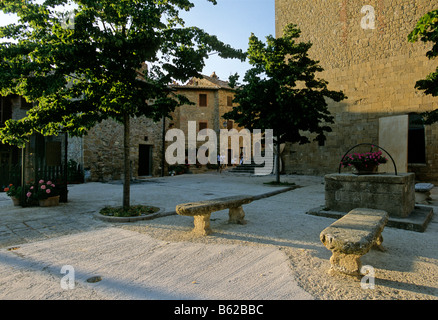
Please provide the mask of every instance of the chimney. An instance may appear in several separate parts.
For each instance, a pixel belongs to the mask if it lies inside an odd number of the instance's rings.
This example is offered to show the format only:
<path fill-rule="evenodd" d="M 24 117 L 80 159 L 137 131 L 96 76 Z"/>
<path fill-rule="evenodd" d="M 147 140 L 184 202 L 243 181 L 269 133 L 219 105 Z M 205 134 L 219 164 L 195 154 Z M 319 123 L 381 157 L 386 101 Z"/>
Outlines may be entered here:
<path fill-rule="evenodd" d="M 218 79 L 218 77 L 214 71 L 210 77 L 214 79 Z"/>

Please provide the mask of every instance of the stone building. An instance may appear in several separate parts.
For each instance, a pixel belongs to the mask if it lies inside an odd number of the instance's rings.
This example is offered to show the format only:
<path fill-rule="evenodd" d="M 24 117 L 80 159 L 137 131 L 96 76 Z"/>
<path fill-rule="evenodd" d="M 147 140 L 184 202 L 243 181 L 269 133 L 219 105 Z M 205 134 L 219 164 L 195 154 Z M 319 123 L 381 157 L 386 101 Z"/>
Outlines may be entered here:
<path fill-rule="evenodd" d="M 10 183 L 17 184 L 21 184 L 22 166 L 24 162 L 24 181 L 29 182 L 46 176 L 59 177 L 62 173 L 61 167 L 65 164 L 66 156 L 66 143 L 65 133 L 58 136 L 49 136 L 45 137 L 39 134 L 33 134 L 30 138 L 24 149 L 9 145 L 0 143 L 0 189 Z M 31 105 L 22 97 L 18 95 L 9 95 L 7 96 L 0 96 L 0 127 L 9 119 L 18 120 L 24 118 Z M 67 149 L 67 160 L 69 156 L 69 152 Z"/>
<path fill-rule="evenodd" d="M 172 121 L 169 127 L 181 129 L 187 136 L 188 130 L 188 121 L 196 121 L 197 132 L 203 129 L 213 129 L 219 138 L 220 129 L 234 129 L 241 130 L 232 120 L 227 120 L 222 117 L 225 113 L 231 111 L 233 107 L 234 91 L 226 81 L 220 80 L 215 72 L 210 76 L 204 76 L 201 78 L 193 78 L 183 85 L 171 85 L 175 93 L 185 95 L 194 105 L 185 105 L 178 107 L 172 115 Z M 233 154 L 233 151 L 230 147 L 226 156 L 228 157 L 228 164 L 231 164 L 233 157 L 237 161 L 239 154 Z M 205 142 L 198 142 L 198 146 L 203 144 Z"/>
<path fill-rule="evenodd" d="M 193 78 L 185 85 L 171 84 L 172 92 L 185 95 L 195 105 L 185 105 L 176 108 L 171 115 L 172 119 L 157 122 L 143 117 L 131 119 L 131 148 L 130 153 L 132 178 L 137 178 L 145 176 L 157 176 L 168 174 L 168 164 L 163 159 L 165 149 L 171 142 L 165 142 L 163 147 L 163 133 L 172 128 L 178 128 L 184 131 L 187 137 L 188 121 L 197 121 L 197 131 L 206 128 L 214 129 L 218 134 L 220 129 L 230 128 L 237 128 L 233 121 L 224 120 L 221 116 L 233 107 L 233 90 L 229 87 L 227 82 L 221 80 L 215 74 L 201 78 Z M 101 181 L 118 180 L 123 178 L 123 126 L 112 120 L 105 120 L 94 127 L 82 139 L 76 140 L 70 139 L 69 146 L 72 150 L 76 150 L 77 162 L 82 164 L 86 171 L 88 180 L 93 181 Z M 231 157 L 236 156 L 229 152 L 229 163 L 231 163 Z"/>
<path fill-rule="evenodd" d="M 319 61 L 324 70 L 319 76 L 329 82 L 329 88 L 333 90 L 342 90 L 349 98 L 339 103 L 329 102 L 329 109 L 335 118 L 335 123 L 331 126 L 334 132 L 328 133 L 325 144 L 287 145 L 283 154 L 287 173 L 322 174 L 337 172 L 340 160 L 346 151 L 360 143 L 377 144 L 389 152 L 394 158 L 399 172 L 415 172 L 417 180 L 438 183 L 438 124 L 423 127 L 415 123 L 419 113 L 438 109 L 438 99 L 425 95 L 414 88 L 416 81 L 423 79 L 437 68 L 437 61 L 426 59 L 426 53 L 431 45 L 420 42 L 411 43 L 406 39 L 421 17 L 438 6 L 438 0 L 370 0 L 366 1 L 352 0 L 328 0 L 324 1 L 290 0 L 275 0 L 276 8 L 276 35 L 281 37 L 284 26 L 289 23 L 297 24 L 302 31 L 300 41 L 309 41 L 313 43 L 310 53 L 311 57 Z M 390 172 L 393 168 L 389 166 L 384 169 Z"/>
<path fill-rule="evenodd" d="M 87 180 L 96 181 L 101 181 L 118 180 L 123 179 L 124 165 L 123 132 L 123 126 L 113 120 L 109 119 L 101 122 L 91 129 L 82 139 L 76 141 L 76 145 L 81 144 L 83 155 L 82 163 L 87 175 Z M 163 122 L 156 122 L 145 117 L 131 118 L 130 147 L 131 171 L 131 177 L 136 178 L 146 176 L 161 176 L 162 162 Z"/>

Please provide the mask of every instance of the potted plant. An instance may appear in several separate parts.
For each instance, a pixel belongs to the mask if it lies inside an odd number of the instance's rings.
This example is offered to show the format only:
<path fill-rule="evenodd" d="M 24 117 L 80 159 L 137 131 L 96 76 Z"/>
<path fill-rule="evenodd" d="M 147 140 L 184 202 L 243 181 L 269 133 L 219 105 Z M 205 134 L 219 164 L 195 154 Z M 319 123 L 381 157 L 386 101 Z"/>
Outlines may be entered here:
<path fill-rule="evenodd" d="M 9 184 L 9 186 L 5 188 L 4 189 L 4 190 L 8 196 L 12 199 L 14 206 L 16 206 L 20 205 L 20 201 L 19 200 L 21 195 L 22 189 L 22 187 L 20 186 L 14 186 L 13 184 Z"/>
<path fill-rule="evenodd" d="M 382 155 L 382 151 L 376 151 L 378 152 L 355 153 L 349 154 L 345 156 L 341 162 L 342 167 L 352 167 L 356 168 L 358 174 L 371 174 L 376 173 L 379 165 L 387 162 L 387 158 Z"/>
<path fill-rule="evenodd" d="M 36 185 L 30 185 L 26 193 L 26 197 L 29 202 L 33 199 L 38 199 L 39 205 L 43 207 L 60 205 L 59 204 L 60 192 L 59 188 L 53 182 L 49 180 L 49 181 L 40 180 Z"/>

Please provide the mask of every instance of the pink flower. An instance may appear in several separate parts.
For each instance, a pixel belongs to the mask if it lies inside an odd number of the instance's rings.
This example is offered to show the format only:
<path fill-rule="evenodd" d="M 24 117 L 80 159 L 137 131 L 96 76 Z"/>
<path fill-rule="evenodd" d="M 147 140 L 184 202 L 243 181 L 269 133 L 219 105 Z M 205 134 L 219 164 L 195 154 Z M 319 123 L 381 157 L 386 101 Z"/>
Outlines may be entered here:
<path fill-rule="evenodd" d="M 50 185 L 53 183 L 50 181 L 49 181 L 45 184 Z"/>
<path fill-rule="evenodd" d="M 46 189 L 46 187 L 47 186 L 43 185 L 41 187 L 42 190 Z"/>
<path fill-rule="evenodd" d="M 34 186 L 32 186 L 31 185 L 30 190 L 33 190 L 34 188 Z"/>
<path fill-rule="evenodd" d="M 40 184 L 44 183 L 44 180 L 40 180 L 39 183 Z"/>
<path fill-rule="evenodd" d="M 55 187 L 54 183 L 53 185 L 52 183 L 51 187 Z"/>
<path fill-rule="evenodd" d="M 32 193 L 30 192 L 29 191 L 26 195 L 28 198 L 31 197 Z"/>
<path fill-rule="evenodd" d="M 51 191 L 52 190 L 48 189 L 46 191 L 47 194 L 51 193 Z"/>

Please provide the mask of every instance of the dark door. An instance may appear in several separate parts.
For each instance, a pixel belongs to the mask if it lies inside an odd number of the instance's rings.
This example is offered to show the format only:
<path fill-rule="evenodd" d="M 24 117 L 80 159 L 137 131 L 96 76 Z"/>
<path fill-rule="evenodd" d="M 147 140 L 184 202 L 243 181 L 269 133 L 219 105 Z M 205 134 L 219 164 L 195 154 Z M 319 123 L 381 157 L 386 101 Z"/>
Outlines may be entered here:
<path fill-rule="evenodd" d="M 138 171 L 138 175 L 141 176 L 147 176 L 151 175 L 152 169 L 152 146 L 148 145 L 139 145 L 139 156 Z"/>
<path fill-rule="evenodd" d="M 232 149 L 228 149 L 228 162 L 227 166 L 232 166 L 232 160 L 233 154 Z"/>

